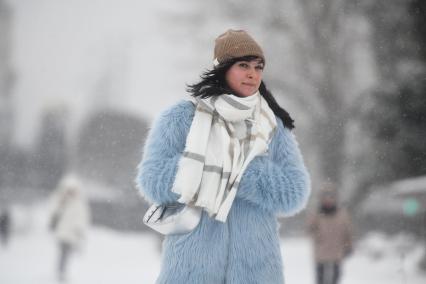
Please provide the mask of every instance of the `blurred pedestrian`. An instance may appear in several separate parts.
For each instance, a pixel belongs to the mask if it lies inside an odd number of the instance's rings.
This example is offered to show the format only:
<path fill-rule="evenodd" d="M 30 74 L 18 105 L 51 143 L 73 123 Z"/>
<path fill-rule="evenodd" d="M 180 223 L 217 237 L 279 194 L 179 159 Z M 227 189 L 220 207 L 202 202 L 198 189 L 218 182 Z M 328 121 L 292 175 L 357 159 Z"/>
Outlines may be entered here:
<path fill-rule="evenodd" d="M 89 207 L 84 195 L 80 184 L 75 176 L 66 176 L 60 183 L 57 189 L 52 196 L 52 204 L 53 209 L 50 217 L 50 221 L 49 225 L 57 240 L 59 252 L 57 262 L 57 275 L 59 280 L 62 281 L 66 280 L 68 264 L 72 253 L 82 246 L 82 243 L 85 239 L 88 228 L 90 216 Z"/>
<path fill-rule="evenodd" d="M 9 240 L 11 228 L 11 219 L 9 211 L 6 207 L 5 209 L 2 209 L 0 215 L 0 236 L 1 242 L 3 246 L 7 246 Z"/>
<path fill-rule="evenodd" d="M 277 219 L 278 214 L 292 215 L 304 208 L 310 192 L 309 179 L 295 136 L 291 131 L 294 127 L 292 118 L 276 101 L 262 80 L 263 70 L 266 62 L 264 54 L 258 43 L 244 30 L 228 30 L 215 39 L 213 68 L 205 72 L 198 83 L 189 86 L 188 90 L 194 100 L 183 100 L 161 114 L 154 125 L 146 142 L 143 159 L 139 167 L 138 183 L 146 199 L 156 204 L 181 203 L 188 204 L 202 209 L 201 219 L 196 228 L 187 233 L 166 235 L 163 245 L 163 258 L 161 270 L 157 283 L 269 283 L 283 283 L 284 279 Z"/>
<path fill-rule="evenodd" d="M 322 189 L 320 193 L 320 199 L 318 211 L 310 216 L 308 220 L 309 231 L 313 240 L 315 262 L 316 264 L 316 284 L 338 284 L 341 272 L 341 262 L 352 252 L 352 241 L 351 222 L 348 213 L 342 208 L 338 206 L 337 197 L 337 192 L 335 186 L 328 182 Z"/>

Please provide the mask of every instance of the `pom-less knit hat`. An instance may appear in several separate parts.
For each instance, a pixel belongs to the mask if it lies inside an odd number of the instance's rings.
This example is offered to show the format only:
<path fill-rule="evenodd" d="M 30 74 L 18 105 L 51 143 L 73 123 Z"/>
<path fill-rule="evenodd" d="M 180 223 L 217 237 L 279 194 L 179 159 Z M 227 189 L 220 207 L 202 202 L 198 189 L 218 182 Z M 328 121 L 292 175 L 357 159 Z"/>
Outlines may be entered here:
<path fill-rule="evenodd" d="M 258 56 L 265 62 L 264 54 L 261 48 L 257 42 L 244 30 L 235 30 L 229 29 L 229 30 L 217 37 L 215 41 L 214 56 L 214 64 L 217 65 L 233 58 L 248 56 Z"/>

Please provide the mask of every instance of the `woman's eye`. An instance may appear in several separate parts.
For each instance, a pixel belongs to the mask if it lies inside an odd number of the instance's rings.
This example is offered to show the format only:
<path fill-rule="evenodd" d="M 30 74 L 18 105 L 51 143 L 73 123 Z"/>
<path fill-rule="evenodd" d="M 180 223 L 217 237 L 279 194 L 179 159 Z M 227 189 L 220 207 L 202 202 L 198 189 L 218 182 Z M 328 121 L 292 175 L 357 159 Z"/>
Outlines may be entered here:
<path fill-rule="evenodd" d="M 246 63 L 240 63 L 239 66 L 245 68 L 249 67 L 248 66 L 248 64 Z"/>
<path fill-rule="evenodd" d="M 260 65 L 255 67 L 257 68 L 255 69 L 259 70 L 263 70 L 264 68 L 264 67 Z"/>

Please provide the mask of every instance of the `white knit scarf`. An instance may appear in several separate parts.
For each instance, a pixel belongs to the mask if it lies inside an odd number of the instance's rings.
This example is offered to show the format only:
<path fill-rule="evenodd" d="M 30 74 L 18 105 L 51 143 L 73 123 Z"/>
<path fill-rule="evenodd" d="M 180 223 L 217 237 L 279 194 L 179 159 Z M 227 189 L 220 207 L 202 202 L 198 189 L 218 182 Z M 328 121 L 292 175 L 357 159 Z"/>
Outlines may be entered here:
<path fill-rule="evenodd" d="M 248 97 L 242 97 L 226 94 L 205 99 L 197 99 L 195 114 L 187 138 L 184 152 L 179 162 L 177 172 L 172 191 L 180 195 L 179 202 L 202 207 L 213 217 L 217 220 L 225 222 L 237 192 L 240 180 L 249 162 L 256 156 L 266 152 L 276 126 L 276 122 L 274 114 L 263 97 L 258 92 Z"/>

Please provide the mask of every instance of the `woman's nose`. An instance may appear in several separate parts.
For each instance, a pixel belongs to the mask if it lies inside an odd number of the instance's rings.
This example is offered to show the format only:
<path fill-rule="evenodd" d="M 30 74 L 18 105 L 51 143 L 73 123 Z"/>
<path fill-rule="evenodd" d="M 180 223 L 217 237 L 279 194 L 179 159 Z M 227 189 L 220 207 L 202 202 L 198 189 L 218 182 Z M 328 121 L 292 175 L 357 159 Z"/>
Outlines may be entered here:
<path fill-rule="evenodd" d="M 247 75 L 249 78 L 253 78 L 254 74 L 254 70 L 251 68 L 247 71 Z"/>

